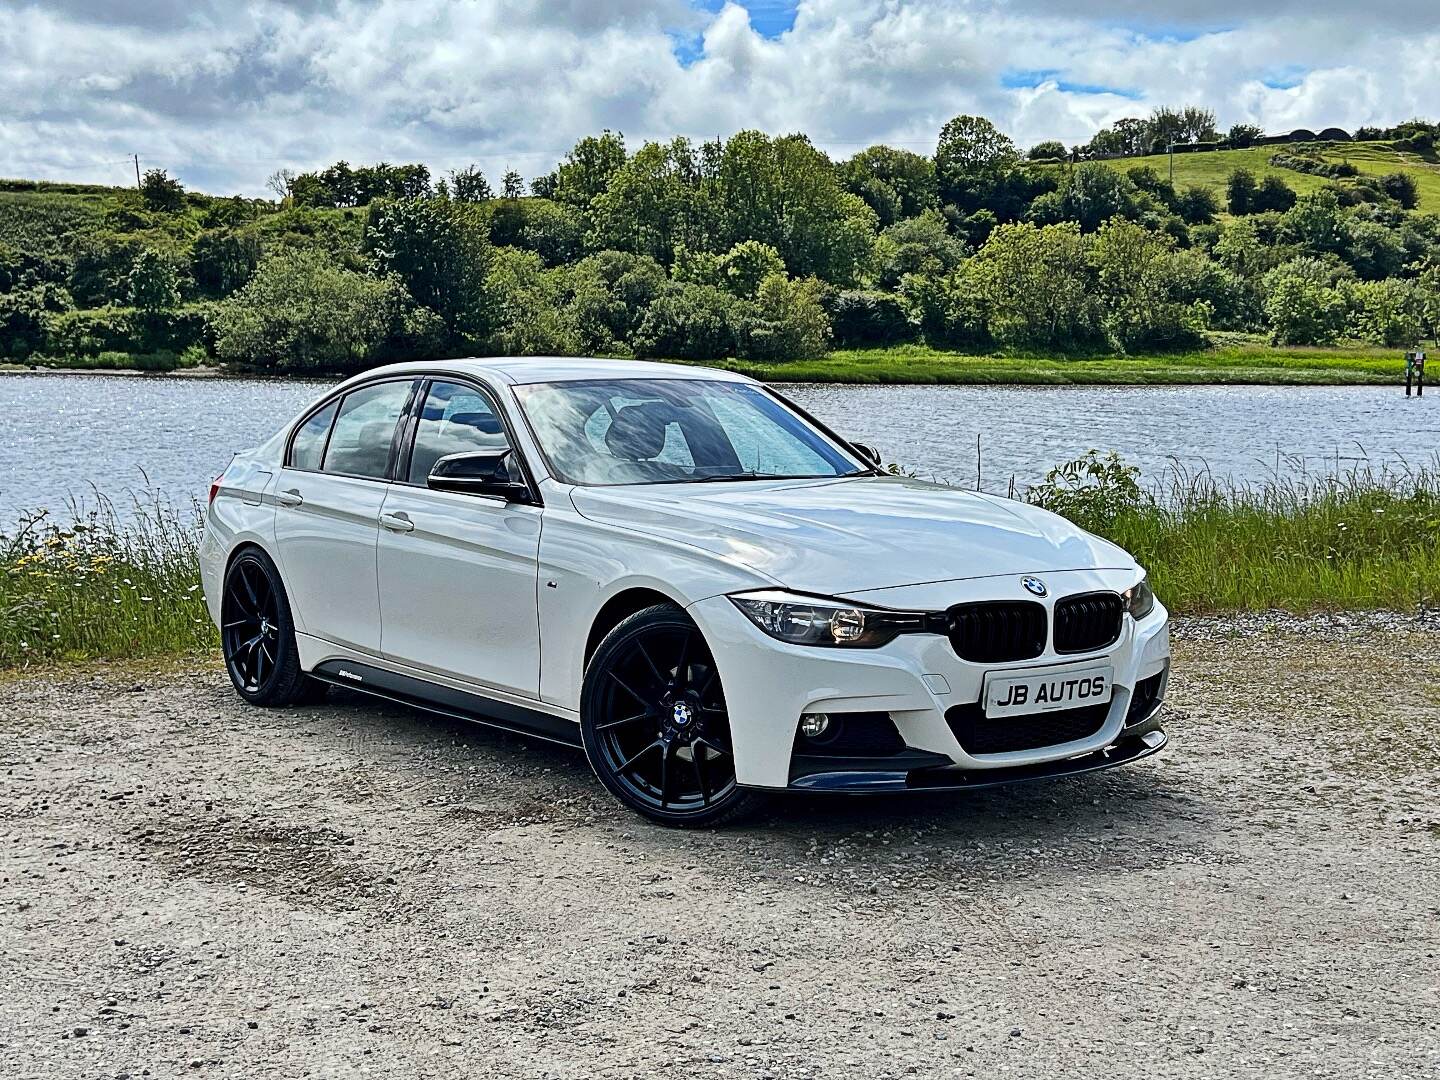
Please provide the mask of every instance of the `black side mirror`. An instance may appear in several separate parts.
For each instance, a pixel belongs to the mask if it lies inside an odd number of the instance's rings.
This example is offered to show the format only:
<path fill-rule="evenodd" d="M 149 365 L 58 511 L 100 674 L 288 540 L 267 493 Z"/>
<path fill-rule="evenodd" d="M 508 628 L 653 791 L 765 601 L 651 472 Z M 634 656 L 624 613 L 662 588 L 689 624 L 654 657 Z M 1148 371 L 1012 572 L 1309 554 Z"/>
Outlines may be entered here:
<path fill-rule="evenodd" d="M 876 467 L 882 467 L 882 462 L 879 453 L 873 448 L 866 444 L 855 442 L 849 443 L 852 449 L 864 459 Z"/>
<path fill-rule="evenodd" d="M 430 489 L 478 495 L 497 496 L 513 502 L 530 502 L 530 492 L 513 463 L 513 451 L 507 448 L 448 455 L 437 460 L 427 478 L 427 485 Z"/>

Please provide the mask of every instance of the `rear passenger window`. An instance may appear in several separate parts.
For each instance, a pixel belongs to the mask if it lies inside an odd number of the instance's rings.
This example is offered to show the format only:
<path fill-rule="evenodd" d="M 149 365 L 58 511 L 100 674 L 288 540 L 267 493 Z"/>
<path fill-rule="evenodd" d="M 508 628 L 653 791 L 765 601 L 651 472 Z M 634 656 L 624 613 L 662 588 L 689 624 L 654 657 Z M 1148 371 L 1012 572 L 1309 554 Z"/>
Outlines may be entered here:
<path fill-rule="evenodd" d="M 411 391 L 411 381 L 377 383 L 352 392 L 342 400 L 324 457 L 323 472 L 382 479 L 386 476 L 391 446 L 396 426 Z"/>
<path fill-rule="evenodd" d="M 486 397 L 472 387 L 448 382 L 437 382 L 431 385 L 418 421 L 408 476 L 409 483 L 423 485 L 438 459 L 453 454 L 506 448 L 508 443 L 501 420 Z"/>
<path fill-rule="evenodd" d="M 331 402 L 304 422 L 296 432 L 292 441 L 289 464 L 292 468 L 314 471 L 319 471 L 327 437 L 339 402 Z"/>

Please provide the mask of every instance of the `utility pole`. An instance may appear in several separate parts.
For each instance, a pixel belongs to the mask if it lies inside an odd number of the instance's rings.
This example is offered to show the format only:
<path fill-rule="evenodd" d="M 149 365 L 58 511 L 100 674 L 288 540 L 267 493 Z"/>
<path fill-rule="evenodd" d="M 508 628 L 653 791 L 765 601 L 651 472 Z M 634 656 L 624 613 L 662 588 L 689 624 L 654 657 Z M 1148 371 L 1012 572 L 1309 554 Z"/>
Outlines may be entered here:
<path fill-rule="evenodd" d="M 138 154 L 133 154 L 132 156 L 134 163 L 137 186 L 137 190 L 141 190 L 142 186 L 140 170 L 138 158 Z"/>

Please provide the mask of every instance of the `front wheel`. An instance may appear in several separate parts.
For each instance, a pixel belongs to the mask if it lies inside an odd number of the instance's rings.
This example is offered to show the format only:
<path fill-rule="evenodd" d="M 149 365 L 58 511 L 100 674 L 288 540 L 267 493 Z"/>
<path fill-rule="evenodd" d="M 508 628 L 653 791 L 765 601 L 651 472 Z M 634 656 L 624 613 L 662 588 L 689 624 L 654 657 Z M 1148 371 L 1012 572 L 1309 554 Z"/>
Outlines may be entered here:
<path fill-rule="evenodd" d="M 602 783 L 628 807 L 665 825 L 697 827 L 730 822 L 753 808 L 758 798 L 737 786 L 730 726 L 721 684 L 713 657 L 697 627 L 680 609 L 659 604 L 627 617 L 604 638 L 587 668 L 582 696 L 581 732 L 586 754 Z"/>
<path fill-rule="evenodd" d="M 326 685 L 308 675 L 301 669 L 290 608 L 277 568 L 259 549 L 246 549 L 235 556 L 225 574 L 221 606 L 221 644 L 226 667 L 236 691 L 250 704 L 261 706 L 281 706 L 318 701 L 325 693 Z"/>

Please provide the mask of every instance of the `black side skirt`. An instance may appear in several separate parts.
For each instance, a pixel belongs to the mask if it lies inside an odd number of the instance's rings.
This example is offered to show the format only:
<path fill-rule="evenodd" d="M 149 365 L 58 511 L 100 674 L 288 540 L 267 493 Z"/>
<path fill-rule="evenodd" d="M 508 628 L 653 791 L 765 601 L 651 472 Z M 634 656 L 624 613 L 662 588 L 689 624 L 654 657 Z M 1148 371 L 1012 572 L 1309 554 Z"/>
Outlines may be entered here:
<path fill-rule="evenodd" d="M 581 746 L 578 724 L 542 711 L 491 699 L 351 660 L 326 660 L 309 673 L 325 682 L 453 719 L 476 722 L 502 730 L 577 748 Z"/>

